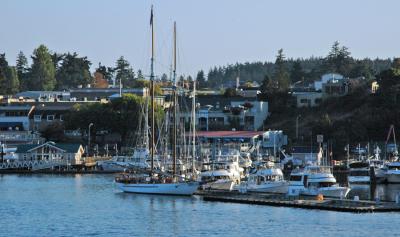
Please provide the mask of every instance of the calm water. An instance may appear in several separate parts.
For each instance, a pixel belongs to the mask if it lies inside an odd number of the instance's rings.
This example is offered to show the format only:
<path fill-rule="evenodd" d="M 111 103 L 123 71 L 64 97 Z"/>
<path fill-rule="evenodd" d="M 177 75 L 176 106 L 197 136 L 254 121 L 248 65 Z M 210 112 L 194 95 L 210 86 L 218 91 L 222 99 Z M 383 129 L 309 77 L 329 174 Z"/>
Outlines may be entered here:
<path fill-rule="evenodd" d="M 275 207 L 209 202 L 204 202 L 200 197 L 177 197 L 125 194 L 117 190 L 113 183 L 113 175 L 73 175 L 69 176 L 53 175 L 2 175 L 0 179 L 0 236 L 287 236 L 399 236 L 400 214 L 394 213 L 357 214 Z"/>

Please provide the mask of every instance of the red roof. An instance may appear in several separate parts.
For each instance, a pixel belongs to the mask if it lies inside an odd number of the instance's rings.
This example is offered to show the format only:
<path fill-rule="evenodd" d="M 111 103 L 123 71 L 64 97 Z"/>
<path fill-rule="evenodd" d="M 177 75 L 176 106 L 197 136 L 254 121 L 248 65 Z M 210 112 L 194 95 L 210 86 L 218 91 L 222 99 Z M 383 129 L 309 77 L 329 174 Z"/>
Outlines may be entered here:
<path fill-rule="evenodd" d="M 199 131 L 195 133 L 197 137 L 216 138 L 250 138 L 261 135 L 265 132 L 261 131 Z"/>

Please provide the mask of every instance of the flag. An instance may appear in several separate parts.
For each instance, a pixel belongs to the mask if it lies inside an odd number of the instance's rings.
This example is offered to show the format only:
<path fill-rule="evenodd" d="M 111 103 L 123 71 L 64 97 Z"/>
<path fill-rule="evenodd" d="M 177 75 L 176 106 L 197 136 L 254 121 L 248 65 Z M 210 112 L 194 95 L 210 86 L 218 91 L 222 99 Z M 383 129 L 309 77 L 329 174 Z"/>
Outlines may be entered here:
<path fill-rule="evenodd" d="M 151 26 L 153 23 L 153 5 L 151 8 L 150 24 Z"/>

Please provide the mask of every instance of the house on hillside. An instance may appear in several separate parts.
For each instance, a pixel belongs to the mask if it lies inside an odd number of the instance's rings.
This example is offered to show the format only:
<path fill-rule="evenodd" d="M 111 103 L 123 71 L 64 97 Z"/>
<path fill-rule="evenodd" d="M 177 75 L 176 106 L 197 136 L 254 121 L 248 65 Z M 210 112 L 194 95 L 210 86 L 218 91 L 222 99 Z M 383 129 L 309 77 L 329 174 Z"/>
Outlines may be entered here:
<path fill-rule="evenodd" d="M 196 117 L 198 129 L 203 131 L 222 130 L 230 129 L 231 127 L 240 130 L 254 131 L 262 127 L 264 121 L 268 116 L 268 102 L 264 101 L 260 101 L 255 98 L 247 98 L 239 96 L 231 97 L 227 97 L 223 95 L 208 95 L 206 96 L 197 96 L 196 99 Z M 189 123 L 191 114 L 190 110 L 182 114 L 183 120 L 187 123 Z M 186 98 L 185 105 L 191 105 L 191 98 Z"/>

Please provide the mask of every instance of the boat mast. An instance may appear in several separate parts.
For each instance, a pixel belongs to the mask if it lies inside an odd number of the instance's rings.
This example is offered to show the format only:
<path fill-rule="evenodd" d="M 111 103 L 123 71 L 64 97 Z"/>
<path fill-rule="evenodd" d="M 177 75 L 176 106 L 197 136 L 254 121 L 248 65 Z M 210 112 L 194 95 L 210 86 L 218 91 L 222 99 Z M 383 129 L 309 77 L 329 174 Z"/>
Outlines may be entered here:
<path fill-rule="evenodd" d="M 176 173 L 176 156 L 177 151 L 176 147 L 177 139 L 177 94 L 176 72 L 176 22 L 174 22 L 174 32 L 173 37 L 174 35 L 173 44 L 173 49 L 174 47 L 173 54 L 173 84 L 174 82 L 173 89 L 173 101 L 174 99 L 173 107 L 174 111 L 173 112 L 173 123 L 174 121 L 173 128 L 173 145 L 172 149 L 173 155 L 173 174 L 175 177 Z"/>
<path fill-rule="evenodd" d="M 194 173 L 195 165 L 196 146 L 195 142 L 196 138 L 196 126 L 195 128 L 196 120 L 196 99 L 195 101 L 196 95 L 196 80 L 193 80 L 193 88 L 192 107 L 192 173 Z"/>
<path fill-rule="evenodd" d="M 151 142 L 150 146 L 151 156 L 151 171 L 155 170 L 154 169 L 154 141 L 155 129 L 154 124 L 155 126 L 154 116 L 155 112 L 154 105 L 154 34 L 153 13 L 153 6 L 151 6 L 150 27 L 151 25 L 151 72 L 150 76 L 151 104 Z"/>

